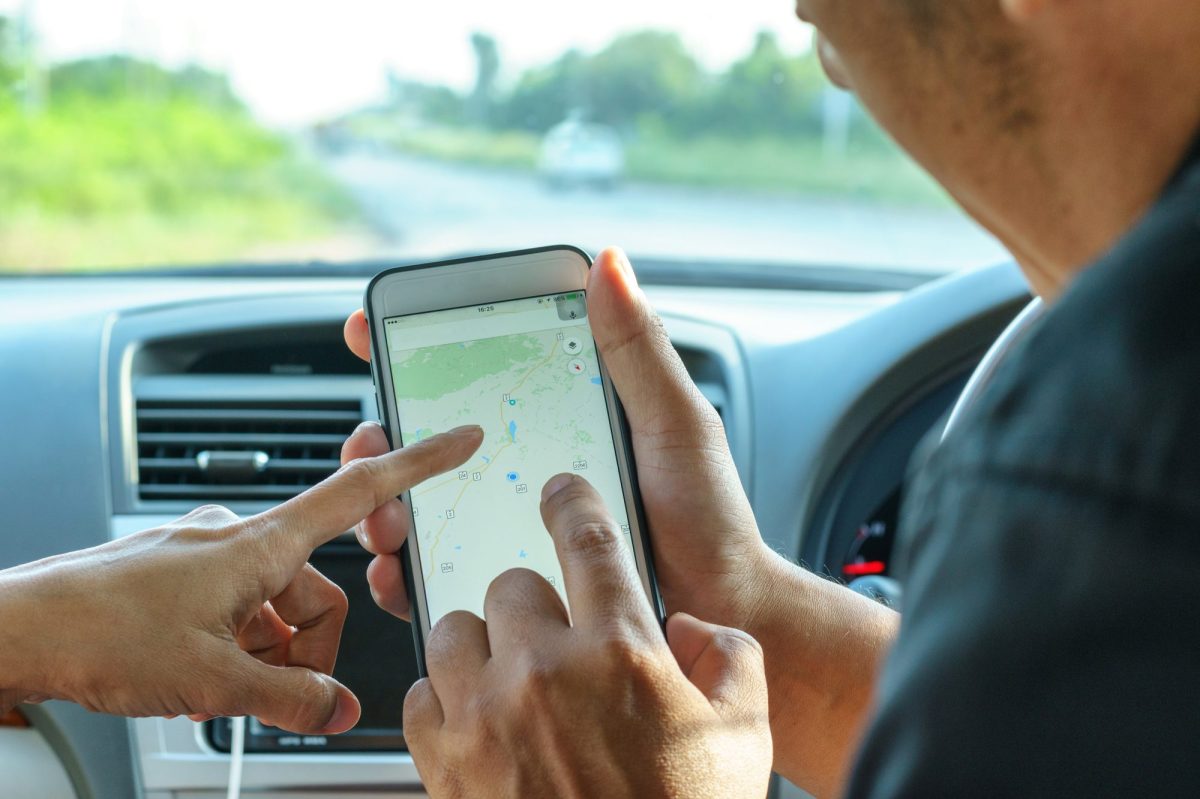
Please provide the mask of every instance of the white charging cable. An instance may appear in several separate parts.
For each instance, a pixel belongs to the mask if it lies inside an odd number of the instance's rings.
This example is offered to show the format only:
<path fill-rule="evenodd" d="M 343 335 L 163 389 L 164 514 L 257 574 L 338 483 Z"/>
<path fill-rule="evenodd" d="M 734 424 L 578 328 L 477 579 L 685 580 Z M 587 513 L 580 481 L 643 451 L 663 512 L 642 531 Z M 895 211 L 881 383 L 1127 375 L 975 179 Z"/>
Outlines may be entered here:
<path fill-rule="evenodd" d="M 246 717 L 234 717 L 230 721 L 231 735 L 230 764 L 227 799 L 239 799 L 241 791 L 243 766 L 245 746 Z"/>

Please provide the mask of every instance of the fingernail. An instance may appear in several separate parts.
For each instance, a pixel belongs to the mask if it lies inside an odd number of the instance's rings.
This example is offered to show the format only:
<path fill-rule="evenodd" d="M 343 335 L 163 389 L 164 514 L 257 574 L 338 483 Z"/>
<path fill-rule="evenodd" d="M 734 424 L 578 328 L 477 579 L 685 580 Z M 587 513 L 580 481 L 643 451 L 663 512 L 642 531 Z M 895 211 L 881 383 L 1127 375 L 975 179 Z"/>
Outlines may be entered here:
<path fill-rule="evenodd" d="M 454 436 L 466 436 L 468 433 L 473 434 L 482 433 L 482 428 L 478 425 L 464 425 L 448 431 L 447 435 Z"/>
<path fill-rule="evenodd" d="M 343 691 L 339 691 L 337 695 L 337 702 L 336 707 L 331 717 L 325 726 L 323 732 L 327 734 L 335 734 L 343 732 L 351 728 L 356 721 L 359 710 L 356 702 Z"/>
<path fill-rule="evenodd" d="M 575 481 L 574 475 L 566 474 L 560 474 L 550 479 L 543 488 L 541 499 L 543 503 Z"/>

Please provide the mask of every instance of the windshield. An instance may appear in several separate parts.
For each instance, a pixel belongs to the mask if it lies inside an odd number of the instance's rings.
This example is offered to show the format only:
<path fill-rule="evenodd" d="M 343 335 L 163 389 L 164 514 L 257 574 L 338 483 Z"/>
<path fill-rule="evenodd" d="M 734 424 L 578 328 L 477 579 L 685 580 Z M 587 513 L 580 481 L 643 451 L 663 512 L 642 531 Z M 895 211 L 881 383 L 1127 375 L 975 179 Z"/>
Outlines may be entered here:
<path fill-rule="evenodd" d="M 611 0 L 607 3 L 564 4 L 559 0 L 447 3 L 253 0 L 0 0 L 0 271 L 51 273 L 129 267 L 436 258 L 565 242 L 591 249 L 618 243 L 637 257 L 692 263 L 857 267 L 945 272 L 993 263 L 1005 257 L 996 242 L 975 226 L 880 132 L 852 97 L 831 87 L 822 76 L 809 29 L 794 19 L 786 2 L 697 4 L 692 0 Z"/>

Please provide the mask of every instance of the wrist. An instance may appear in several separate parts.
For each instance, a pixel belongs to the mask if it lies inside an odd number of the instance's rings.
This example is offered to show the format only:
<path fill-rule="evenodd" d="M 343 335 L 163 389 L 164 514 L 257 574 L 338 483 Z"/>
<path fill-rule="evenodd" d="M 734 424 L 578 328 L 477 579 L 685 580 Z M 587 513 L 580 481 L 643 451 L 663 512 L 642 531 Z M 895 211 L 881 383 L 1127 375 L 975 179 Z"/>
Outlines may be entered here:
<path fill-rule="evenodd" d="M 836 795 L 850 762 L 870 706 L 879 667 L 898 630 L 898 614 L 835 583 L 809 572 L 773 552 L 764 561 L 755 594 L 760 598 L 744 629 L 763 647 L 770 697 L 770 717 L 775 747 L 775 768 L 783 775 L 816 795 Z M 823 732 L 813 737 L 813 729 Z"/>
<path fill-rule="evenodd" d="M 14 570 L 0 571 L 0 690 L 17 691 L 32 691 L 40 688 L 38 675 L 44 673 L 41 655 L 36 651 L 41 642 L 42 636 L 37 634 L 32 621 L 35 601 L 30 595 L 33 591 L 29 576 Z"/>
<path fill-rule="evenodd" d="M 771 629 L 776 626 L 781 615 L 786 615 L 785 606 L 794 605 L 789 599 L 794 593 L 797 579 L 802 579 L 803 571 L 763 543 L 749 557 L 751 565 L 747 570 L 743 588 L 736 593 L 735 607 L 731 620 L 722 623 L 744 631 L 756 638 L 768 635 Z"/>
<path fill-rule="evenodd" d="M 79 627 L 82 609 L 71 595 L 69 578 L 64 581 L 64 567 L 69 568 L 72 562 L 71 556 L 60 555 L 0 572 L 0 687 L 21 690 L 38 695 L 63 696 L 63 667 L 85 658 L 72 657 L 78 639 L 71 631 Z"/>

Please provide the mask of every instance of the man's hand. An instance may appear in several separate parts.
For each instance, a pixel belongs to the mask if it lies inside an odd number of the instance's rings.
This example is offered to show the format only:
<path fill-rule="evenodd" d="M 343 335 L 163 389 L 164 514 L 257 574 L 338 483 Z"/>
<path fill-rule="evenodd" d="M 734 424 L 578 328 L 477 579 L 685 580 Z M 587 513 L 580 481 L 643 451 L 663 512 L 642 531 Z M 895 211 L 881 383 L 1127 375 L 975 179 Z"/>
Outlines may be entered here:
<path fill-rule="evenodd" d="M 528 570 L 509 570 L 490 585 L 485 601 L 486 622 L 467 612 L 450 613 L 433 628 L 426 647 L 429 678 L 414 685 L 405 701 L 405 734 L 427 789 L 433 797 L 515 796 L 696 797 L 764 797 L 772 762 L 762 650 L 750 635 L 678 614 L 670 619 L 665 641 L 644 591 L 627 544 L 596 492 L 578 476 L 562 475 L 551 480 L 543 493 L 542 512 L 562 565 L 570 614 L 545 578 Z"/>
<path fill-rule="evenodd" d="M 597 259 L 588 278 L 588 313 L 593 335 L 629 419 L 641 495 L 652 536 L 659 583 L 668 612 L 681 611 L 738 629 L 749 629 L 759 608 L 775 592 L 771 582 L 781 560 L 764 545 L 732 459 L 720 417 L 696 387 L 641 289 L 623 252 L 607 249 Z M 410 518 L 397 501 L 375 512 L 359 529 L 360 542 L 377 557 L 368 574 L 376 598 L 382 608 L 407 619 L 408 603 L 397 553 L 407 535 Z M 350 349 L 365 360 L 370 358 L 370 333 L 361 310 L 347 319 L 344 336 Z M 387 451 L 387 440 L 380 429 L 346 447 L 342 458 L 371 456 Z"/>
<path fill-rule="evenodd" d="M 729 451 L 720 418 L 693 383 L 622 252 L 611 248 L 598 255 L 588 280 L 589 321 L 600 352 L 629 419 L 640 488 L 654 552 L 658 580 L 668 613 L 684 612 L 709 622 L 746 631 L 762 644 L 770 690 L 776 770 L 816 795 L 836 795 L 852 756 L 870 703 L 878 667 L 899 626 L 896 613 L 789 563 L 765 546 Z M 358 531 L 363 545 L 377 555 L 367 574 L 377 601 L 386 610 L 407 618 L 408 603 L 397 553 L 409 530 L 409 517 L 397 501 L 369 516 Z M 349 348 L 365 360 L 370 357 L 370 332 L 361 310 L 349 317 L 344 330 Z M 387 450 L 387 440 L 379 429 L 348 444 L 343 457 L 368 457 Z"/>
<path fill-rule="evenodd" d="M 0 573 L 0 701 L 7 703 L 54 698 L 72 700 L 92 710 L 129 716 L 188 715 L 195 717 L 250 715 L 297 733 L 332 734 L 348 731 L 360 717 L 358 699 L 331 677 L 347 607 L 343 591 L 306 563 L 313 549 L 343 533 L 412 486 L 463 463 L 481 444 L 482 431 L 467 427 L 388 454 L 349 462 L 335 475 L 287 503 L 244 521 L 222 507 L 202 507 L 173 523 L 88 550 L 55 557 Z"/>

